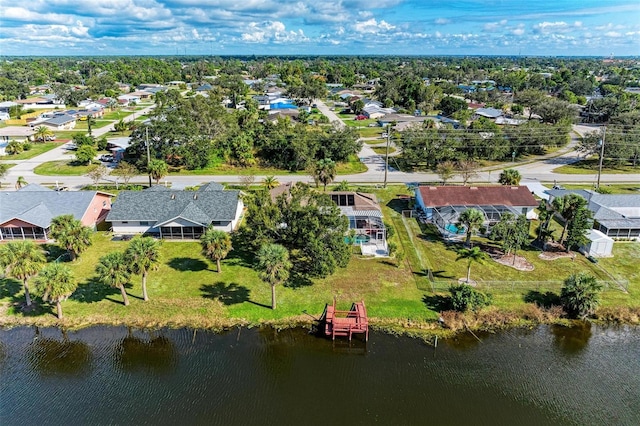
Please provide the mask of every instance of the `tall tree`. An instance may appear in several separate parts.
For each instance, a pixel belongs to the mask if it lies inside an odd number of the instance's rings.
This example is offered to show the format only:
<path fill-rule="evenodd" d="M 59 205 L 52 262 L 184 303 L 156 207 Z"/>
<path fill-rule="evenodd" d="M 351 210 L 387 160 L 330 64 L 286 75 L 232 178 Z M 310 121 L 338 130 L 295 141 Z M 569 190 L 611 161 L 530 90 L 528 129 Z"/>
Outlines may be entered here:
<path fill-rule="evenodd" d="M 28 280 L 39 272 L 40 268 L 45 262 L 45 257 L 41 248 L 30 241 L 20 241 L 10 242 L 0 247 L 0 265 L 4 268 L 7 275 L 22 281 L 27 306 L 31 306 L 32 303 L 28 284 Z"/>
<path fill-rule="evenodd" d="M 456 168 L 458 173 L 462 178 L 464 187 L 466 186 L 469 180 L 470 180 L 477 176 L 478 162 L 471 160 L 462 160 L 456 162 Z"/>
<path fill-rule="evenodd" d="M 68 252 L 72 261 L 75 259 L 92 244 L 91 237 L 93 231 L 89 227 L 82 225 L 81 221 L 76 219 L 71 214 L 58 216 L 52 219 L 50 236 L 63 248 Z"/>
<path fill-rule="evenodd" d="M 515 263 L 517 252 L 526 242 L 529 235 L 529 222 L 525 215 L 516 216 L 509 212 L 505 212 L 502 216 L 499 222 L 491 228 L 491 239 L 500 242 L 503 250 L 507 255 L 513 253 L 513 263 Z"/>
<path fill-rule="evenodd" d="M 565 223 L 563 229 L 560 239 L 560 244 L 565 244 L 565 237 L 568 229 L 579 214 L 582 215 L 581 211 L 587 207 L 587 201 L 582 196 L 570 193 L 562 197 L 558 197 L 554 198 L 552 205 L 555 211 L 561 215 Z M 569 251 L 569 247 L 567 247 L 567 251 Z"/>
<path fill-rule="evenodd" d="M 36 288 L 44 301 L 55 303 L 57 312 L 58 320 L 63 318 L 61 302 L 67 299 L 76 289 L 78 285 L 70 268 L 63 264 L 57 262 L 48 265 L 40 271 L 35 280 Z"/>
<path fill-rule="evenodd" d="M 519 185 L 522 177 L 519 171 L 515 169 L 504 169 L 500 174 L 498 182 L 502 185 L 509 186 L 515 186 Z"/>
<path fill-rule="evenodd" d="M 217 267 L 217 272 L 221 274 L 221 260 L 225 258 L 232 249 L 232 243 L 229 234 L 221 230 L 217 230 L 210 226 L 201 237 L 202 252 L 209 259 L 216 261 Z"/>
<path fill-rule="evenodd" d="M 146 237 L 136 236 L 130 243 L 125 253 L 129 265 L 133 273 L 142 275 L 142 289 L 144 302 L 149 300 L 146 287 L 148 272 L 157 267 L 160 261 L 160 242 L 152 237 Z"/>
<path fill-rule="evenodd" d="M 276 310 L 276 285 L 286 281 L 289 277 L 292 264 L 289 259 L 289 252 L 283 245 L 271 243 L 263 245 L 258 252 L 258 263 L 257 267 L 261 279 L 266 283 L 270 284 L 271 288 L 272 309 Z"/>
<path fill-rule="evenodd" d="M 536 242 L 543 245 L 550 239 L 553 233 L 549 228 L 550 223 L 553 218 L 555 212 L 554 212 L 553 208 L 548 208 L 547 200 L 541 200 L 538 209 L 538 216 L 539 224 L 536 233 Z"/>
<path fill-rule="evenodd" d="M 0 163 L 0 190 L 2 186 L 1 180 L 2 181 L 8 172 L 9 168 L 9 165 L 4 163 Z"/>
<path fill-rule="evenodd" d="M 316 161 L 313 171 L 314 180 L 323 184 L 323 189 L 326 193 L 326 186 L 333 181 L 336 175 L 336 163 L 328 158 Z"/>
<path fill-rule="evenodd" d="M 574 318 L 584 319 L 588 316 L 594 313 L 600 301 L 600 294 L 603 288 L 602 284 L 598 282 L 594 276 L 584 273 L 572 275 L 565 280 L 560 297 L 562 305 L 569 315 Z"/>
<path fill-rule="evenodd" d="M 445 161 L 437 164 L 436 168 L 436 172 L 442 181 L 442 185 L 446 185 L 447 181 L 455 175 L 456 167 L 454 163 L 450 161 Z"/>
<path fill-rule="evenodd" d="M 120 161 L 111 174 L 122 178 L 124 185 L 128 184 L 131 179 L 139 173 L 138 169 L 134 165 L 129 163 L 125 161 Z"/>
<path fill-rule="evenodd" d="M 83 164 L 89 165 L 93 161 L 97 154 L 96 150 L 93 146 L 89 145 L 83 145 L 79 147 L 77 151 L 76 150 L 75 158 L 78 163 Z"/>
<path fill-rule="evenodd" d="M 86 176 L 90 178 L 95 186 L 107 175 L 109 171 L 106 166 L 100 164 L 96 164 L 89 167 Z"/>
<path fill-rule="evenodd" d="M 565 246 L 568 253 L 572 247 L 581 247 L 588 243 L 588 239 L 587 234 L 588 230 L 592 228 L 592 213 L 586 206 L 582 206 L 577 211 L 567 229 L 567 236 Z"/>
<path fill-rule="evenodd" d="M 458 251 L 458 255 L 455 261 L 463 260 L 467 260 L 467 269 L 466 284 L 470 283 L 470 277 L 471 265 L 475 262 L 480 264 L 485 262 L 483 261 L 487 258 L 487 254 L 478 247 L 474 247 L 472 248 L 463 248 Z"/>
<path fill-rule="evenodd" d="M 168 166 L 166 162 L 162 160 L 157 159 L 153 159 L 147 166 L 147 171 L 151 178 L 155 180 L 157 185 L 160 180 L 168 174 Z"/>
<path fill-rule="evenodd" d="M 129 306 L 129 302 L 125 287 L 125 286 L 129 281 L 130 276 L 129 267 L 126 256 L 123 252 L 112 252 L 100 258 L 98 263 L 96 266 L 96 271 L 99 281 L 106 285 L 119 289 L 123 298 L 123 302 L 125 306 Z"/>
<path fill-rule="evenodd" d="M 469 208 L 461 213 L 458 218 L 457 227 L 464 226 L 466 234 L 465 246 L 469 247 L 473 233 L 478 230 L 480 226 L 484 223 L 485 217 L 483 212 L 477 209 L 473 208 Z"/>

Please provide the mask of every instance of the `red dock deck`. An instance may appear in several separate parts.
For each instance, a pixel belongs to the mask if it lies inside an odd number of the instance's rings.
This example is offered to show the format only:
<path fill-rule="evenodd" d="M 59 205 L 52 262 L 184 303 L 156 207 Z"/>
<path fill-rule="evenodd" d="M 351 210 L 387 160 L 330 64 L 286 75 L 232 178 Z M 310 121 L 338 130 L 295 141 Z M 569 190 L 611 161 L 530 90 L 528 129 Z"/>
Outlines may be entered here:
<path fill-rule="evenodd" d="M 353 303 L 351 309 L 347 311 L 336 310 L 336 303 L 334 299 L 333 305 L 327 304 L 323 317 L 325 325 L 325 335 L 330 336 L 335 340 L 335 336 L 344 336 L 351 340 L 353 334 L 365 334 L 365 340 L 368 341 L 368 318 L 364 301 Z"/>

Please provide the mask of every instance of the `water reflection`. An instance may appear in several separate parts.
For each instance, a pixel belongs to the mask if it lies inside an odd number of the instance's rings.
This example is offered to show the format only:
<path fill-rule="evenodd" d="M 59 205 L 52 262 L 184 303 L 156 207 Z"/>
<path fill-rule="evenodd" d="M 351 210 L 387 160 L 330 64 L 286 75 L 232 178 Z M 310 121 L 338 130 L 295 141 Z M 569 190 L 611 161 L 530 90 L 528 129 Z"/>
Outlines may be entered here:
<path fill-rule="evenodd" d="M 559 325 L 552 325 L 550 329 L 554 337 L 554 345 L 567 355 L 575 355 L 580 353 L 587 347 L 592 334 L 590 322 L 580 321 L 571 327 L 567 327 Z"/>
<path fill-rule="evenodd" d="M 128 335 L 116 344 L 115 349 L 115 361 L 124 371 L 139 372 L 162 373 L 170 373 L 174 371 L 176 367 L 178 357 L 177 352 L 172 341 L 163 335 L 154 336 L 155 332 L 149 332 L 148 338 L 141 338 L 134 336 L 132 330 L 129 328 Z"/>
<path fill-rule="evenodd" d="M 33 370 L 44 376 L 64 375 L 71 376 L 81 376 L 86 374 L 90 371 L 92 363 L 92 355 L 90 347 L 84 342 L 79 340 L 70 340 L 63 330 L 61 340 L 42 336 L 38 329 L 36 329 L 34 339 L 27 349 L 27 359 Z"/>

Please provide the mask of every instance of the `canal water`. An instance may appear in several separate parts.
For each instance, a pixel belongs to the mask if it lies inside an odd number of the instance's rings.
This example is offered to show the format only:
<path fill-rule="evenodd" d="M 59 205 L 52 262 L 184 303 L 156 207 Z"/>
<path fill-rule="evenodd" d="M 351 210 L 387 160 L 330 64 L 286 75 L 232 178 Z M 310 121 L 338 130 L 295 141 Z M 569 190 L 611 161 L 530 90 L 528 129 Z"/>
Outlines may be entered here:
<path fill-rule="evenodd" d="M 186 329 L 146 331 L 115 327 L 96 327 L 64 333 L 54 328 L 26 328 L 0 329 L 0 425 L 193 425 L 370 425 L 640 425 L 640 328 L 587 326 L 571 329 L 553 326 L 478 335 L 481 342 L 471 335 L 439 342 L 437 348 L 415 339 L 372 333 L 369 342 L 337 343 L 310 335 L 306 330 L 236 329 L 222 333 Z"/>

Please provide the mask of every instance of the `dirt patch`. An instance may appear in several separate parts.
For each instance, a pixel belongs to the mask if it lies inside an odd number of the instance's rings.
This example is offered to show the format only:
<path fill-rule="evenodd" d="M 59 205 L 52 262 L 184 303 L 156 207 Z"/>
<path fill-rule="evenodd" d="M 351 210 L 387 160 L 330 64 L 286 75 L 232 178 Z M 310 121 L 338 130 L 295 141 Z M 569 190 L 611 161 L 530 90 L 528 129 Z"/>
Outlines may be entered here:
<path fill-rule="evenodd" d="M 527 261 L 524 257 L 515 255 L 515 260 L 513 255 L 502 255 L 498 256 L 491 256 L 493 260 L 503 265 L 508 266 L 520 271 L 530 271 L 534 270 L 534 265 Z"/>
<path fill-rule="evenodd" d="M 565 247 L 558 243 L 550 242 L 545 244 L 544 248 L 542 253 L 540 253 L 539 258 L 543 260 L 554 260 L 560 258 L 570 258 L 575 259 L 576 254 L 571 252 L 567 253 Z"/>
<path fill-rule="evenodd" d="M 477 282 L 475 280 L 471 279 L 470 279 L 467 281 L 466 277 L 462 277 L 464 278 L 459 278 L 458 281 L 459 284 L 466 284 L 470 286 L 475 287 L 477 286 Z"/>

